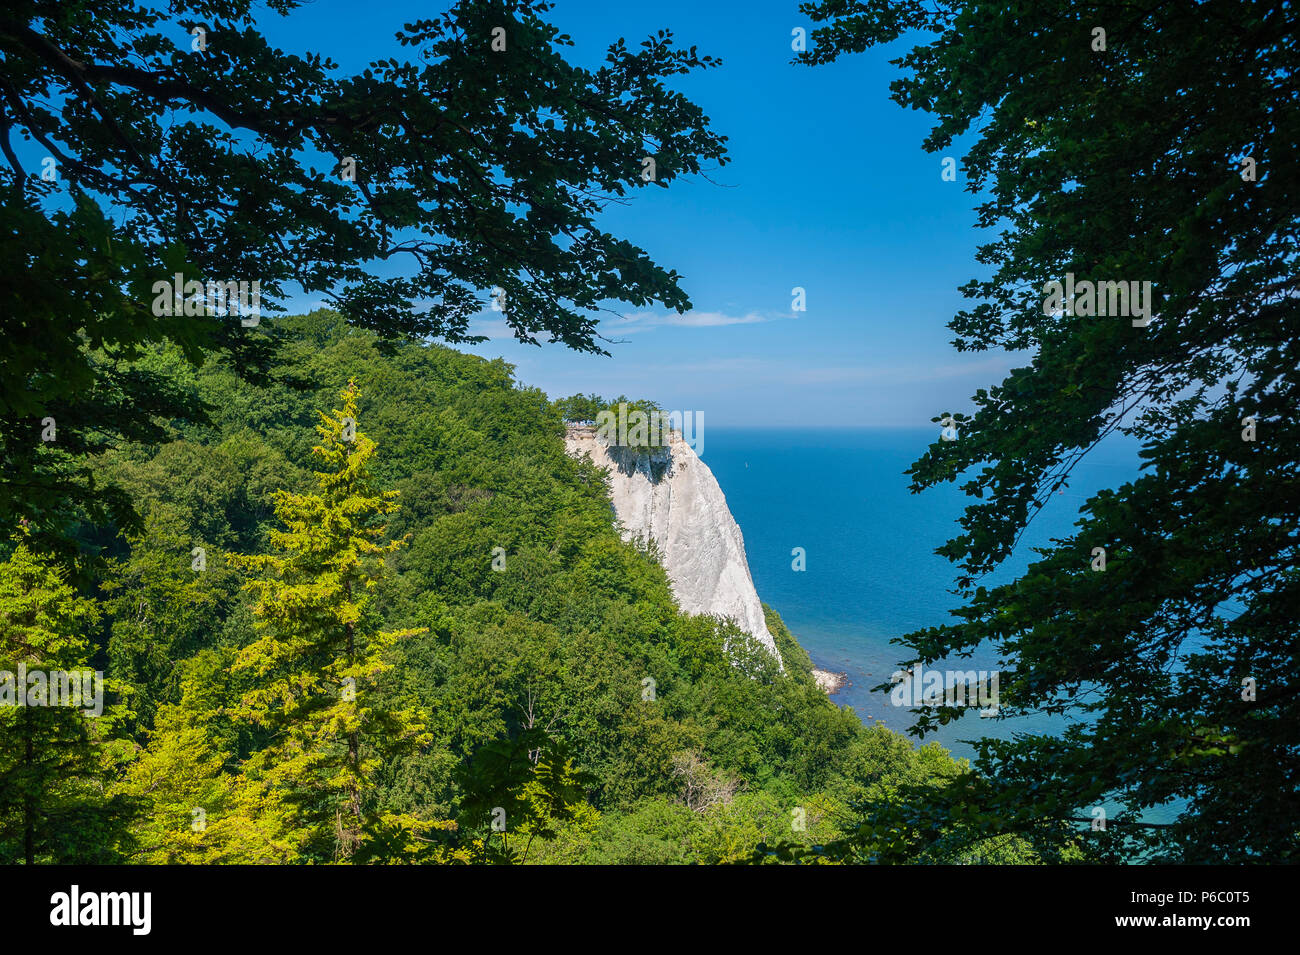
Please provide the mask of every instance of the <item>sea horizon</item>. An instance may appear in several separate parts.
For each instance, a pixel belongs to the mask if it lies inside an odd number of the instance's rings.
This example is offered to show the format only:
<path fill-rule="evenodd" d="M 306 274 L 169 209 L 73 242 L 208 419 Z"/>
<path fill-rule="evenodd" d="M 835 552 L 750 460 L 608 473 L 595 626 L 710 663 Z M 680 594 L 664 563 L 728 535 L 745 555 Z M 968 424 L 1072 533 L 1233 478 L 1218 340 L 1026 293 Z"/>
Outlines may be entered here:
<path fill-rule="evenodd" d="M 957 568 L 933 552 L 959 530 L 956 521 L 969 499 L 952 483 L 913 495 L 904 471 L 939 434 L 939 427 L 846 426 L 718 426 L 707 433 L 703 460 L 713 472 L 743 535 L 750 572 L 760 599 L 775 609 L 818 668 L 845 674 L 849 683 L 831 697 L 836 703 L 851 706 L 865 722 L 879 722 L 904 734 L 916 720 L 909 708 L 891 705 L 888 693 L 872 689 L 887 682 L 911 652 L 891 641 L 913 631 L 950 622 L 960 600 L 951 593 Z M 1136 443 L 1120 440 L 1101 446 L 1078 466 L 1068 486 L 1041 513 L 1009 559 L 983 582 L 990 584 L 1011 580 L 1035 557 L 1031 549 L 1068 532 L 1080 506 L 1094 491 L 1136 477 Z M 959 757 L 974 756 L 970 739 L 987 735 L 1006 739 L 1012 732 L 1057 732 L 1065 721 L 1047 717 L 984 718 L 972 713 L 917 740 L 918 744 L 935 740 Z M 955 669 L 996 669 L 996 655 L 986 647 L 952 664 Z M 794 570 L 796 547 L 803 547 L 805 570 Z"/>

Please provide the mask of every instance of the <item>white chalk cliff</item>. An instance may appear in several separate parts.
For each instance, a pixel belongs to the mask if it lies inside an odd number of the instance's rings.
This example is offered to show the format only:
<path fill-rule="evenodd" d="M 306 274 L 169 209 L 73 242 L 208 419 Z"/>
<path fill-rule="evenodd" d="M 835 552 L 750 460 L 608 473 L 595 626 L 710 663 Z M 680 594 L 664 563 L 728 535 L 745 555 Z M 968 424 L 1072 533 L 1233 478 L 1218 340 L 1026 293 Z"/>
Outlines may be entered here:
<path fill-rule="evenodd" d="M 742 533 L 713 474 L 677 432 L 672 432 L 668 447 L 638 454 L 620 446 L 606 446 L 597 441 L 595 428 L 575 426 L 566 431 L 566 447 L 571 455 L 588 455 L 595 465 L 609 470 L 611 502 L 625 539 L 641 538 L 655 542 L 679 605 L 685 612 L 731 618 L 740 628 L 754 637 L 780 660 L 749 571 Z"/>

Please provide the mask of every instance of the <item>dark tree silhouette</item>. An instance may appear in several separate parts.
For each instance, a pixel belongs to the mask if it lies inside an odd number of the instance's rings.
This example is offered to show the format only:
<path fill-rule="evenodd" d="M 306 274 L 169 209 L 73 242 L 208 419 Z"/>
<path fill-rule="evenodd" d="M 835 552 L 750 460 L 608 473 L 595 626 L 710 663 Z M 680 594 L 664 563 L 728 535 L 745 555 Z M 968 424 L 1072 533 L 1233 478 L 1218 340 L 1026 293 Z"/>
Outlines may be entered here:
<path fill-rule="evenodd" d="M 1032 833 L 1047 850 L 1068 843 L 1100 857 L 1132 858 L 1148 848 L 1181 862 L 1295 860 L 1300 839 L 1300 699 L 1298 622 L 1300 310 L 1296 299 L 1300 120 L 1300 21 L 1292 4 L 1215 0 L 1150 4 L 1122 2 L 947 3 L 826 0 L 800 7 L 818 26 L 803 60 L 814 65 L 904 37 L 917 42 L 894 62 L 905 74 L 891 86 L 897 102 L 935 115 L 926 149 L 952 154 L 955 136 L 969 136 L 962 169 L 982 226 L 999 230 L 978 256 L 993 274 L 963 288 L 974 304 L 951 321 L 958 350 L 1028 349 L 1028 364 L 974 399 L 976 411 L 955 441 L 937 441 L 911 469 L 914 491 L 957 479 L 972 498 L 959 535 L 939 550 L 959 567 L 960 622 L 910 634 L 902 642 L 925 664 L 983 645 L 997 648 L 1003 660 L 1001 718 L 1033 711 L 1071 714 L 1083 721 L 1061 740 L 1036 735 L 982 743 L 978 775 L 950 788 L 938 806 L 916 802 L 909 809 L 915 840 L 895 843 L 904 857 L 940 831 L 933 819 L 963 819 L 985 833 Z M 1073 537 L 1053 543 L 1018 581 L 983 587 L 979 579 L 1005 559 L 1047 497 L 1063 486 L 1080 457 L 1112 430 L 1140 438 L 1145 471 L 1137 480 L 1088 499 Z M 1152 281 L 1157 315 L 1145 328 L 1126 317 L 1045 308 L 1046 286 L 1070 273 L 1081 281 Z M 1107 799 L 1121 804 L 1104 832 L 1092 832 L 1088 809 Z M 1139 811 L 1168 802 L 1179 806 L 1175 824 L 1145 825 Z M 920 714 L 921 731 L 956 714 L 943 709 Z M 863 831 L 886 831 L 899 820 L 878 818 Z M 1106 549 L 1105 570 L 1094 570 L 1094 548 Z"/>

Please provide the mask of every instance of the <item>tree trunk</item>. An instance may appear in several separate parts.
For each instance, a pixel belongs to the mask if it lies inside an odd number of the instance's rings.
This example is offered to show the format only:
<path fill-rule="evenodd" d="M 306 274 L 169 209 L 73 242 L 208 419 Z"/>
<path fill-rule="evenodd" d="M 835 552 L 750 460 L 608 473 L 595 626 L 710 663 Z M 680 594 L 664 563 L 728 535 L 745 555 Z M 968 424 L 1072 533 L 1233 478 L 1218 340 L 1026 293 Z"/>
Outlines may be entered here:
<path fill-rule="evenodd" d="M 34 837 L 36 806 L 33 788 L 34 782 L 33 766 L 35 761 L 34 756 L 33 729 L 30 722 L 31 718 L 29 709 L 24 709 L 23 720 L 26 731 L 24 763 L 29 779 L 24 795 L 24 853 L 26 865 L 30 866 L 34 865 Z"/>
<path fill-rule="evenodd" d="M 348 735 L 348 762 L 350 773 L 349 807 L 352 817 L 351 831 L 345 848 L 349 857 L 353 854 L 360 839 L 362 817 L 359 772 L 359 734 L 353 729 Z M 354 624 L 346 624 L 347 640 L 346 656 L 349 668 L 354 664 L 355 648 Z M 347 582 L 346 587 L 347 600 L 351 603 L 352 593 L 351 582 Z"/>

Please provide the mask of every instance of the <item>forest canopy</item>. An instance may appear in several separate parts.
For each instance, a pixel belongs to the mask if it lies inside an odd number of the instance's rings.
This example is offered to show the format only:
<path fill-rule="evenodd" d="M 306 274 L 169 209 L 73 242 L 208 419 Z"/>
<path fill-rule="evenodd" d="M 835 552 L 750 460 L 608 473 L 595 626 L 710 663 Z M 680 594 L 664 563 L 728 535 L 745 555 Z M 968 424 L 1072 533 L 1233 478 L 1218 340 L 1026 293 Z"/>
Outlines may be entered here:
<path fill-rule="evenodd" d="M 834 705 L 811 679 L 811 665 L 775 612 L 767 611 L 787 668 L 729 623 L 679 611 L 661 565 L 615 530 L 602 471 L 565 453 L 561 409 L 538 390 L 517 385 L 508 366 L 430 344 L 385 348 L 375 333 L 351 329 L 337 312 L 275 320 L 279 376 L 296 384 L 248 384 L 219 356 L 195 370 L 171 346 L 149 358 L 213 411 L 210 424 L 171 424 L 165 441 L 118 446 L 95 460 L 95 477 L 139 502 L 140 531 L 86 522 L 77 529 L 89 602 L 53 563 L 19 574 L 34 559 L 21 542 L 10 545 L 0 579 L 25 582 L 0 593 L 8 655 L 17 626 L 87 634 L 66 652 L 114 675 L 105 715 L 74 726 L 86 751 L 55 785 L 23 768 L 26 739 L 41 761 L 53 758 L 56 728 L 25 725 L 16 709 L 0 714 L 0 857 L 21 861 L 29 827 L 32 861 L 178 862 L 776 861 L 798 850 L 815 860 L 866 858 L 871 849 L 834 842 L 856 826 L 860 806 L 885 801 L 903 784 L 944 785 L 964 770 L 940 748 L 913 744 Z M 932 858 L 1015 858 L 1021 845 L 962 840 L 959 830 Z M 59 622 L 29 617 L 35 588 L 60 600 Z M 63 824 L 72 812 L 98 821 L 72 838 Z"/>

